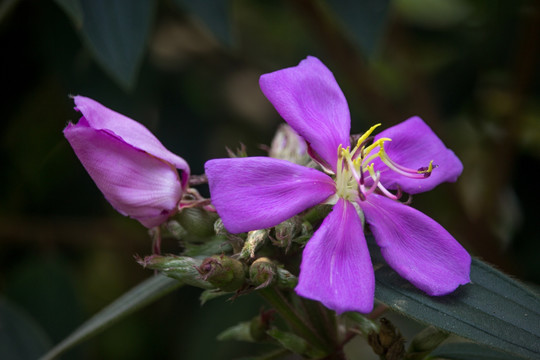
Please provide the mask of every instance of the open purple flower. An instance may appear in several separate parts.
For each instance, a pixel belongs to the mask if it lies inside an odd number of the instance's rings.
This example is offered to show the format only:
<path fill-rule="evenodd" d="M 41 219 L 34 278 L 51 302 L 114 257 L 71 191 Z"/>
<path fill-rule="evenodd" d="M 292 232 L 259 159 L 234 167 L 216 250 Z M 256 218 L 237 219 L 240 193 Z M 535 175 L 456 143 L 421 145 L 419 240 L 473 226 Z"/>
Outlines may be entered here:
<path fill-rule="evenodd" d="M 305 167 L 283 160 L 259 157 L 209 160 L 205 165 L 213 203 L 226 228 L 235 233 L 274 226 L 300 212 L 320 203 L 333 204 L 333 208 L 309 241 L 303 252 L 298 285 L 295 290 L 299 295 L 319 301 L 340 313 L 347 311 L 370 312 L 373 306 L 375 278 L 363 230 L 364 222 L 368 223 L 387 263 L 403 277 L 430 295 L 444 295 L 469 282 L 470 256 L 443 227 L 422 213 L 398 201 L 398 197 L 389 190 L 405 191 L 412 194 L 429 190 L 446 181 L 455 181 L 462 171 L 462 163 L 442 142 L 420 118 L 414 117 L 382 132 L 372 139 L 370 135 L 377 126 L 372 127 L 351 146 L 350 141 L 350 116 L 346 100 L 331 72 L 317 58 L 309 57 L 296 66 L 260 76 L 260 85 L 263 92 L 287 123 L 307 141 L 313 159 L 321 164 L 325 172 Z"/>
<path fill-rule="evenodd" d="M 81 162 L 102 193 L 115 209 L 121 213 L 136 219 L 149 229 L 162 223 L 177 210 L 178 204 L 187 186 L 190 170 L 185 160 L 167 150 L 151 132 L 141 124 L 107 108 L 92 99 L 81 96 L 74 96 L 76 108 L 83 115 L 76 124 L 70 123 L 64 130 L 64 134 Z M 176 170 L 181 169 L 181 178 Z"/>

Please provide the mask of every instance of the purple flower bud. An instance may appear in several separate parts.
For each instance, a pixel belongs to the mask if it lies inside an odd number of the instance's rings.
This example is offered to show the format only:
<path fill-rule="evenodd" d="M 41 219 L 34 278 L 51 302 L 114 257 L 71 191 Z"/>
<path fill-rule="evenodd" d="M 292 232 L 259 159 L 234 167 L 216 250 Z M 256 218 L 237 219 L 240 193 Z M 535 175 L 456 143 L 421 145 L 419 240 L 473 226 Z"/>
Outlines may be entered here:
<path fill-rule="evenodd" d="M 167 150 L 160 142 L 146 127 L 131 119 L 105 107 L 92 99 L 81 96 L 74 96 L 75 109 L 83 115 L 76 124 L 70 123 L 64 130 L 64 134 L 81 162 L 98 187 L 114 208 L 122 214 L 134 218 L 148 228 L 158 226 L 176 212 L 178 204 L 188 184 L 190 169 L 185 160 Z M 180 176 L 176 168 L 181 170 Z"/>

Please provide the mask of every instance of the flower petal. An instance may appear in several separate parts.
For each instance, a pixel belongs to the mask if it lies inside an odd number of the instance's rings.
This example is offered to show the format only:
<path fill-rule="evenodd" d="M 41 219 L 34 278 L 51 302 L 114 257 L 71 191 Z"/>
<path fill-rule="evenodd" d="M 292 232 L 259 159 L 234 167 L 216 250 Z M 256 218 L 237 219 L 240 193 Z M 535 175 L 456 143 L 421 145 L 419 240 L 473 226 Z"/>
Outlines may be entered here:
<path fill-rule="evenodd" d="M 344 148 L 350 145 L 349 135 L 350 131 L 350 117 L 347 102 L 332 73 L 319 59 L 309 56 L 297 66 L 284 69 L 260 76 L 260 88 L 286 122 L 308 142 L 313 150 L 334 170 L 337 163 L 337 150 L 340 143 Z"/>
<path fill-rule="evenodd" d="M 471 258 L 467 252 L 443 227 L 420 211 L 380 195 L 372 194 L 364 201 L 359 203 L 377 243 L 381 248 L 382 255 L 390 266 L 403 277 L 430 295 L 444 295 L 454 291 L 458 286 L 471 282 L 469 277 Z"/>
<path fill-rule="evenodd" d="M 399 187 L 407 193 L 414 194 L 430 190 L 444 182 L 455 182 L 463 169 L 462 163 L 452 150 L 448 149 L 426 123 L 420 117 L 413 117 L 397 125 L 383 131 L 376 136 L 375 140 L 385 137 L 391 138 L 393 140 L 385 143 L 384 147 L 391 160 L 403 166 L 416 170 L 422 167 L 426 167 L 433 159 L 433 164 L 437 166 L 428 178 L 414 179 L 403 176 L 391 170 L 378 159 L 374 161 L 376 170 L 381 171 L 381 182 L 385 187 L 395 190 Z"/>
<path fill-rule="evenodd" d="M 225 226 L 230 232 L 237 233 L 274 226 L 306 209 L 322 202 L 335 192 L 335 185 L 331 178 L 325 174 L 317 170 L 301 166 L 284 160 L 262 157 L 250 157 L 246 158 L 214 159 L 206 162 L 205 169 L 209 184 L 212 201 Z"/>
<path fill-rule="evenodd" d="M 341 313 L 347 311 L 370 312 L 373 307 L 375 283 L 374 273 L 360 218 L 353 204 L 343 199 L 339 199 L 332 211 L 326 218 L 307 244 L 303 252 L 298 285 L 295 290 L 300 296 L 320 301 L 327 307 Z"/>
<path fill-rule="evenodd" d="M 182 195 L 182 186 L 176 169 L 170 164 L 130 145 L 107 131 L 92 129 L 83 118 L 78 124 L 69 124 L 64 130 L 64 134 L 74 150 L 77 156 L 89 174 L 106 198 L 117 211 L 136 219 L 148 228 L 156 226 L 165 221 L 176 209 L 177 204 Z"/>
<path fill-rule="evenodd" d="M 82 96 L 76 96 L 73 98 L 76 106 L 75 109 L 81 112 L 88 123 L 93 128 L 99 130 L 106 130 L 111 132 L 122 139 L 127 143 L 148 153 L 156 157 L 164 160 L 172 164 L 178 169 L 182 170 L 182 184 L 186 187 L 190 172 L 189 166 L 185 160 L 166 149 L 156 137 L 143 125 L 133 120 L 106 107 L 92 99 Z"/>

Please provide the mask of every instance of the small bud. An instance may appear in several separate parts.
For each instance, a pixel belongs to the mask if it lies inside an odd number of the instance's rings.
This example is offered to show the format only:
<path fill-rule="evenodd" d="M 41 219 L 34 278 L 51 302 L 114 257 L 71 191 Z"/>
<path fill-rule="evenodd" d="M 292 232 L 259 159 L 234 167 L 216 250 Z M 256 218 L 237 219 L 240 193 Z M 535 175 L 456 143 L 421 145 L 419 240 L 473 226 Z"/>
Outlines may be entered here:
<path fill-rule="evenodd" d="M 390 321 L 385 318 L 380 319 L 381 324 L 379 332 L 379 338 L 380 342 L 383 347 L 388 348 L 396 341 L 401 338 L 401 334 L 396 329 Z"/>
<path fill-rule="evenodd" d="M 217 218 L 217 214 L 215 213 L 209 212 L 201 208 L 197 208 L 185 208 L 178 212 L 175 216 L 175 218 L 186 231 L 191 234 L 195 235 L 199 237 L 206 237 L 210 236 L 214 234 L 214 224 Z"/>
<path fill-rule="evenodd" d="M 255 258 L 255 253 L 264 243 L 268 237 L 268 230 L 263 229 L 261 230 L 256 230 L 248 232 L 246 240 L 242 249 L 239 256 L 239 259 L 244 260 L 250 258 Z"/>
<path fill-rule="evenodd" d="M 285 269 L 278 267 L 277 270 L 277 285 L 281 288 L 287 288 L 291 289 L 295 288 L 298 283 L 298 278 Z"/>
<path fill-rule="evenodd" d="M 224 291 L 235 291 L 241 288 L 245 282 L 245 272 L 244 265 L 239 261 L 223 255 L 215 255 L 205 259 L 197 269 L 203 280 L 207 281 L 217 287 Z"/>
<path fill-rule="evenodd" d="M 249 271 L 250 280 L 253 286 L 254 286 L 258 289 L 264 288 L 273 285 L 277 280 L 277 266 L 269 258 L 263 257 L 258 259 L 250 266 Z"/>
<path fill-rule="evenodd" d="M 148 256 L 143 259 L 139 258 L 136 260 L 139 264 L 146 268 L 159 271 L 165 275 L 178 280 L 186 284 L 206 289 L 213 289 L 213 285 L 201 278 L 195 267 L 201 265 L 201 260 L 194 259 L 189 257 L 169 255 L 170 256 L 151 255 L 153 256 Z"/>
<path fill-rule="evenodd" d="M 373 350 L 375 354 L 379 355 L 383 355 L 385 353 L 385 349 L 380 343 L 378 335 L 376 332 L 370 332 L 367 339 L 369 344 Z"/>
<path fill-rule="evenodd" d="M 229 233 L 224 226 L 222 219 L 218 218 L 214 224 L 214 232 L 218 237 L 222 237 L 228 239 L 233 249 L 233 252 L 236 253 L 240 252 L 244 245 L 244 239 L 238 235 Z"/>
<path fill-rule="evenodd" d="M 390 321 L 385 318 L 381 318 L 380 321 L 381 324 L 378 333 L 373 331 L 368 334 L 368 343 L 376 354 L 382 356 L 388 360 L 396 360 L 403 359 L 404 353 L 404 340 L 401 334 L 393 325 Z"/>
<path fill-rule="evenodd" d="M 307 145 L 304 139 L 297 134 L 288 124 L 282 124 L 278 129 L 272 141 L 269 153 L 269 157 L 287 160 L 294 163 L 302 165 L 307 165 L 310 160 L 307 150 Z"/>
<path fill-rule="evenodd" d="M 226 229 L 221 218 L 218 218 L 214 223 L 214 231 L 217 236 L 227 236 L 229 233 Z"/>
<path fill-rule="evenodd" d="M 275 226 L 275 238 L 274 245 L 281 247 L 284 247 L 288 250 L 290 246 L 293 239 L 301 232 L 302 228 L 302 220 L 297 216 L 295 216 Z"/>
<path fill-rule="evenodd" d="M 405 351 L 404 344 L 405 340 L 403 338 L 399 338 L 401 339 L 396 340 L 388 349 L 386 353 L 386 360 L 400 360 L 404 359 Z"/>

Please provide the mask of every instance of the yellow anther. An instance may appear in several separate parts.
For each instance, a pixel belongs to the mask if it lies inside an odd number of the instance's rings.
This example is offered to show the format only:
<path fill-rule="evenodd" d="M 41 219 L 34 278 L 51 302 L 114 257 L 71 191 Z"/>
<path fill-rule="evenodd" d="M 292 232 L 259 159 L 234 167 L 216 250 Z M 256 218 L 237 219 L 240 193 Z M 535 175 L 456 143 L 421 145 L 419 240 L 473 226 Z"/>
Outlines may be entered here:
<path fill-rule="evenodd" d="M 389 138 L 381 138 L 374 142 L 369 146 L 364 149 L 364 154 L 369 154 L 374 148 L 379 147 L 380 147 L 379 153 L 384 153 L 384 148 L 383 146 L 385 141 L 393 141 Z"/>
<path fill-rule="evenodd" d="M 433 170 L 433 160 L 431 160 L 427 169 L 425 170 L 420 170 L 416 171 L 420 174 L 422 174 L 431 173 Z"/>
<path fill-rule="evenodd" d="M 371 134 L 375 129 L 381 125 L 380 123 L 373 126 L 368 130 L 358 139 L 356 147 L 360 146 Z"/>

